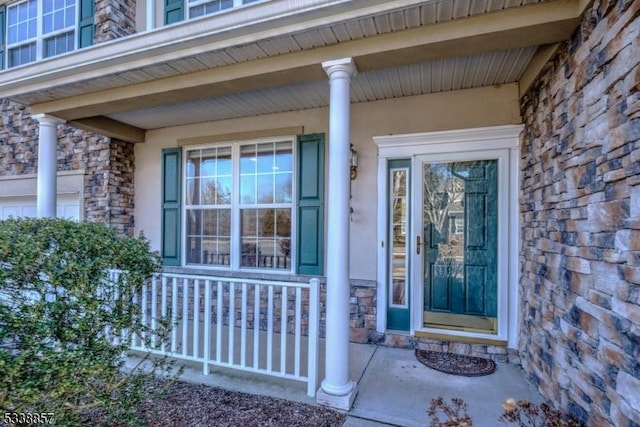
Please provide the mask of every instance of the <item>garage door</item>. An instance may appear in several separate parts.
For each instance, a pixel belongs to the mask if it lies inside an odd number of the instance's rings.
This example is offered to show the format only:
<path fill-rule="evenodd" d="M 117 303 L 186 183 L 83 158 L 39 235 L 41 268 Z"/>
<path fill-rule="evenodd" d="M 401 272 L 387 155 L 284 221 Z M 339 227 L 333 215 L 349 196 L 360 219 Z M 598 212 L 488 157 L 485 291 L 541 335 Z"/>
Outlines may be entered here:
<path fill-rule="evenodd" d="M 0 197 L 0 219 L 6 219 L 10 217 L 37 217 L 37 205 L 35 196 L 20 196 L 18 197 Z M 57 217 L 75 220 L 79 220 L 80 216 L 80 206 L 78 194 L 72 195 L 59 195 L 57 202 Z"/>

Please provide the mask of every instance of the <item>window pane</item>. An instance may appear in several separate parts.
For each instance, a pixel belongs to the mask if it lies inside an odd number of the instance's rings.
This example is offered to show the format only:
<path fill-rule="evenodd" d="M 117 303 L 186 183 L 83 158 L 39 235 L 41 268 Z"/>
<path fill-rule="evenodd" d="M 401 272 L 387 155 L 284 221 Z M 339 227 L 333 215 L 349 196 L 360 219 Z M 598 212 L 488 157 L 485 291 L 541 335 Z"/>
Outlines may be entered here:
<path fill-rule="evenodd" d="M 200 176 L 200 150 L 192 150 L 187 152 L 186 169 L 186 177 L 196 177 Z"/>
<path fill-rule="evenodd" d="M 269 175 L 258 175 L 258 203 L 273 203 L 273 177 L 270 173 Z"/>
<path fill-rule="evenodd" d="M 216 172 L 215 173 L 216 155 L 216 149 L 202 150 L 202 155 L 201 176 L 211 176 L 209 177 L 215 176 Z"/>
<path fill-rule="evenodd" d="M 216 184 L 216 180 L 213 178 L 203 178 L 201 181 L 200 202 L 204 205 L 210 205 L 215 204 L 215 196 L 216 190 L 215 188 Z"/>
<path fill-rule="evenodd" d="M 51 12 L 53 9 L 53 0 L 44 0 L 43 5 L 43 10 L 45 14 Z"/>
<path fill-rule="evenodd" d="M 194 205 L 199 204 L 199 178 L 186 178 L 186 205 Z"/>
<path fill-rule="evenodd" d="M 271 142 L 267 144 L 259 144 L 257 147 L 257 165 L 258 173 L 271 173 L 275 165 L 274 162 L 274 146 Z"/>
<path fill-rule="evenodd" d="M 243 145 L 241 148 L 241 152 L 240 171 L 241 175 L 248 174 L 254 174 L 256 171 L 256 165 L 257 159 L 255 149 L 255 145 Z"/>
<path fill-rule="evenodd" d="M 275 160 L 277 169 L 281 172 L 286 171 L 292 171 L 292 143 L 289 141 L 281 141 L 276 143 L 276 150 L 275 154 L 276 158 Z"/>
<path fill-rule="evenodd" d="M 65 10 L 65 20 L 66 26 L 71 26 L 75 25 L 75 7 L 72 5 L 71 7 L 67 7 Z"/>
<path fill-rule="evenodd" d="M 202 6 L 198 6 L 190 8 L 190 17 L 193 18 L 198 17 L 204 15 L 205 11 L 204 9 L 204 5 L 200 5 Z"/>
<path fill-rule="evenodd" d="M 280 173 L 275 175 L 275 203 L 292 203 L 292 173 Z"/>
<path fill-rule="evenodd" d="M 216 199 L 215 204 L 231 204 L 231 177 L 223 177 L 217 179 L 216 192 Z"/>
<path fill-rule="evenodd" d="M 250 175 L 248 176 L 243 176 L 242 175 L 240 185 L 241 186 L 240 193 L 241 204 L 251 204 L 256 203 L 255 186 L 255 175 Z"/>
<path fill-rule="evenodd" d="M 276 231 L 275 233 L 277 237 L 282 237 L 291 238 L 291 209 L 276 209 Z"/>
<path fill-rule="evenodd" d="M 187 212 L 187 235 L 202 235 L 202 210 L 196 209 L 188 209 Z"/>
<path fill-rule="evenodd" d="M 257 232 L 257 209 L 243 209 L 241 212 L 241 234 L 243 237 L 248 236 L 256 236 Z"/>
<path fill-rule="evenodd" d="M 50 32 L 53 31 L 53 15 L 49 14 L 43 16 L 43 31 L 45 34 Z"/>
<path fill-rule="evenodd" d="M 231 148 L 229 147 L 218 148 L 218 152 L 217 175 L 220 176 L 231 175 L 232 173 Z"/>

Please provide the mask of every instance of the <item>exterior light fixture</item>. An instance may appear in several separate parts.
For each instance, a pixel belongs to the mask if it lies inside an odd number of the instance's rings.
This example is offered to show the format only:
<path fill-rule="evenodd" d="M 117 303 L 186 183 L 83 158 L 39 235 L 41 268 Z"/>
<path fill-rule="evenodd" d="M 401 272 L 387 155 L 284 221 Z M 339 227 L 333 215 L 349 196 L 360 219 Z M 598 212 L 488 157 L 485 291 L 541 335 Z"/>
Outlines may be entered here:
<path fill-rule="evenodd" d="M 350 147 L 350 178 L 351 180 L 355 180 L 357 176 L 358 156 L 358 155 L 357 151 L 353 149 L 353 144 L 351 144 Z"/>

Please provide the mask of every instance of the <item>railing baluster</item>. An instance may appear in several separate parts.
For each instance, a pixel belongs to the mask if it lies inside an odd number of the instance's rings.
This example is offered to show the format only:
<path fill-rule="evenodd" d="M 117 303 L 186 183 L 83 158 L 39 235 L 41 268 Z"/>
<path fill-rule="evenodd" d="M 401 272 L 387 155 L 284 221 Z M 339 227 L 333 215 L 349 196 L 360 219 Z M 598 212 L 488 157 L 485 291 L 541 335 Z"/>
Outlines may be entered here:
<path fill-rule="evenodd" d="M 188 352 L 188 315 L 189 305 L 188 307 L 189 299 L 189 289 L 188 285 L 189 279 L 185 278 L 183 280 L 182 299 L 183 297 L 182 312 L 182 340 L 181 338 L 182 355 L 186 356 Z"/>
<path fill-rule="evenodd" d="M 271 373 L 273 369 L 272 362 L 273 336 L 273 285 L 269 285 L 268 290 L 268 296 L 267 319 L 267 371 Z"/>
<path fill-rule="evenodd" d="M 246 367 L 246 343 L 247 321 L 247 285 L 245 281 L 242 284 L 241 315 L 241 348 L 240 363 L 242 367 Z"/>
<path fill-rule="evenodd" d="M 280 372 L 284 374 L 286 371 L 287 347 L 287 326 L 288 320 L 287 306 L 288 294 L 286 286 L 281 286 L 281 326 L 280 331 L 281 335 L 280 356 Z"/>
<path fill-rule="evenodd" d="M 161 310 L 163 322 L 166 322 L 167 310 L 167 276 L 163 274 L 161 285 Z M 161 345 L 161 350 L 164 354 L 166 351 L 166 337 L 163 337 Z"/>
<path fill-rule="evenodd" d="M 259 345 L 260 341 L 259 337 L 260 331 L 260 294 L 261 288 L 259 284 L 254 284 L 254 331 L 253 366 L 254 370 L 259 368 L 259 353 L 260 349 Z"/>
<path fill-rule="evenodd" d="M 228 325 L 229 331 L 228 354 L 228 364 L 234 364 L 235 336 L 235 283 L 230 281 L 229 286 L 229 306 Z"/>
<path fill-rule="evenodd" d="M 151 318 L 151 344 L 153 349 L 156 349 L 157 343 L 157 317 L 158 313 L 157 308 L 157 276 L 153 276 L 152 281 L 152 292 L 151 299 L 152 297 Z"/>
<path fill-rule="evenodd" d="M 301 341 L 301 296 L 302 290 L 300 287 L 296 287 L 295 292 L 295 335 L 294 374 L 296 377 L 300 377 Z"/>
<path fill-rule="evenodd" d="M 221 362 L 222 346 L 222 333 L 223 319 L 222 315 L 223 301 L 223 285 L 221 281 L 217 281 L 217 301 L 216 340 L 216 362 L 219 363 Z"/>
<path fill-rule="evenodd" d="M 319 319 L 318 318 L 319 290 L 319 280 L 314 278 L 310 280 L 309 297 L 309 325 L 308 340 L 309 344 L 308 355 L 308 388 L 307 395 L 314 398 L 317 384 L 317 365 L 318 347 L 317 349 Z"/>
<path fill-rule="evenodd" d="M 178 297 L 177 293 L 178 289 L 177 282 L 177 277 L 172 277 L 172 291 L 171 300 L 172 304 L 171 309 L 171 353 L 176 353 L 177 349 L 177 315 Z"/>
<path fill-rule="evenodd" d="M 193 320 L 193 357 L 198 357 L 199 330 L 199 309 L 200 301 L 199 279 L 194 279 L 194 297 Z"/>
<path fill-rule="evenodd" d="M 135 347 L 136 345 L 136 338 L 135 333 L 131 333 L 129 334 L 130 338 L 130 344 L 128 344 L 132 347 Z M 134 307 L 138 306 L 139 301 L 138 300 L 138 294 L 137 292 L 133 294 L 132 303 Z"/>
<path fill-rule="evenodd" d="M 147 291 L 148 293 L 148 284 L 146 281 L 142 286 L 142 323 L 143 327 L 140 339 L 141 339 L 140 346 L 142 347 L 146 347 L 146 342 L 147 333 L 146 328 L 149 327 L 147 318 L 148 302 Z M 154 280 L 156 279 L 151 279 Z"/>
<path fill-rule="evenodd" d="M 204 306 L 205 310 L 204 315 L 204 327 L 203 350 L 203 375 L 209 375 L 210 370 L 209 367 L 209 362 L 211 355 L 210 347 L 211 343 L 210 337 L 211 313 L 211 284 L 210 280 L 205 280 L 205 285 Z"/>

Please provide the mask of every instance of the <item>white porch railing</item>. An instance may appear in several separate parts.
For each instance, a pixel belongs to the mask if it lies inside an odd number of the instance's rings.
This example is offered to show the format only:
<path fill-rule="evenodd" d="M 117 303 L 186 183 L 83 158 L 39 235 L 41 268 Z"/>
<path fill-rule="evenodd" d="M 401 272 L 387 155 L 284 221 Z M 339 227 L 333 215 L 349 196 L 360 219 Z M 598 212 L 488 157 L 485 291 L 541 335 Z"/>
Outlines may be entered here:
<path fill-rule="evenodd" d="M 142 294 L 133 301 L 142 305 L 142 322 L 150 328 L 150 347 L 146 346 L 141 336 L 131 336 L 131 348 L 189 361 L 201 362 L 204 374 L 209 375 L 211 365 L 225 367 L 306 382 L 308 395 L 314 397 L 317 385 L 319 281 L 311 278 L 310 283 L 296 283 L 163 273 L 144 286 Z M 169 340 L 162 340 L 154 334 L 161 318 L 170 318 L 172 324 Z"/>

